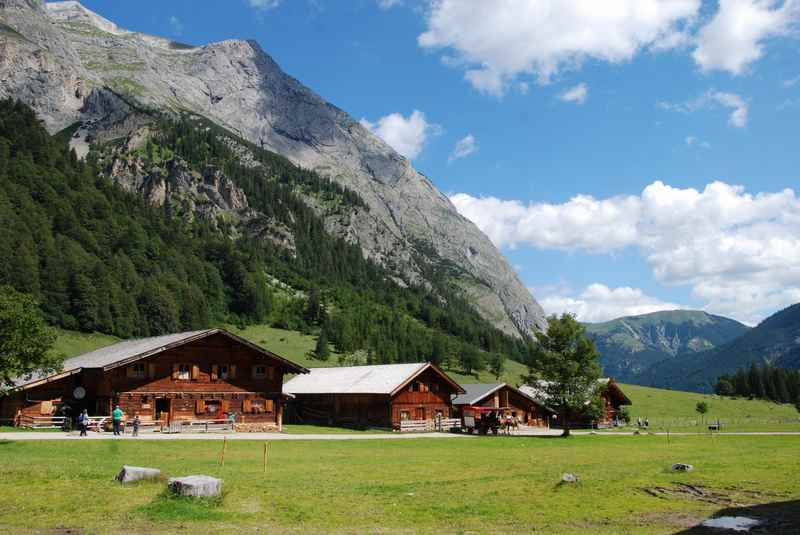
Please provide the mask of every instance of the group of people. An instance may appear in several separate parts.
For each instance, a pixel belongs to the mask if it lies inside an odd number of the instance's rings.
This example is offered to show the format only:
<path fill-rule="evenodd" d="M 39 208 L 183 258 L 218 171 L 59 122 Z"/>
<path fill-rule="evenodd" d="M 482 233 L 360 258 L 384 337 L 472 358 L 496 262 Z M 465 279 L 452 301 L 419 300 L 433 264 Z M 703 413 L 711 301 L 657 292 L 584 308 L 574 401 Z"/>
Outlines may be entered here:
<path fill-rule="evenodd" d="M 644 421 L 641 417 L 637 417 L 637 426 L 640 428 L 649 428 L 649 418 L 645 417 Z"/>
<path fill-rule="evenodd" d="M 122 436 L 124 433 L 123 422 L 125 415 L 125 413 L 118 404 L 112 412 L 113 436 Z M 91 421 L 86 408 L 80 414 L 77 421 L 81 437 L 87 436 L 87 431 Z M 140 416 L 136 413 L 132 421 L 132 425 L 133 431 L 132 436 L 137 437 L 139 433 L 139 429 L 141 422 Z"/>

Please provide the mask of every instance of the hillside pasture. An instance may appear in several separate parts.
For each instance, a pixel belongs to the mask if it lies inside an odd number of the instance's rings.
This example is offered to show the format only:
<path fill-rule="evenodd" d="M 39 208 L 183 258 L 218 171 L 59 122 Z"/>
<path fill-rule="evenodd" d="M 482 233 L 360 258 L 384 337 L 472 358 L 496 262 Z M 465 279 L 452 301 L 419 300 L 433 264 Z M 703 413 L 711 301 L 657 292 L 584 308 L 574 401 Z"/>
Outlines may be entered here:
<path fill-rule="evenodd" d="M 634 437 L 583 436 L 570 438 L 494 437 L 366 441 L 276 441 L 269 445 L 267 473 L 263 472 L 263 443 L 259 441 L 229 441 L 224 466 L 219 465 L 222 441 L 0 441 L 0 532 L 25 534 L 31 530 L 84 530 L 95 533 L 213 533 L 254 532 L 277 533 L 522 533 L 673 534 L 698 523 L 725 508 L 743 505 L 797 503 L 800 493 L 799 437 L 675 437 L 668 443 L 664 437 Z M 168 497 L 163 481 L 121 486 L 112 479 L 123 463 L 161 468 L 165 476 L 207 474 L 224 478 L 226 494 L 220 502 L 196 502 Z M 691 463 L 696 469 L 689 473 L 673 473 L 668 468 L 675 462 Z M 578 484 L 559 484 L 565 471 L 579 476 Z"/>

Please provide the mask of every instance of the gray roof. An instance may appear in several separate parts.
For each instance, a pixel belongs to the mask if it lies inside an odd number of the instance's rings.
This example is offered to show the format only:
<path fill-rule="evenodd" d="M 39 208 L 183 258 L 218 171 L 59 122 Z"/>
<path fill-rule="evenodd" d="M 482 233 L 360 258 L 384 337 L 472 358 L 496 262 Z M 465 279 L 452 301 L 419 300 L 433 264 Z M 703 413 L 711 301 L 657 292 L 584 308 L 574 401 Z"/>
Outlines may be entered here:
<path fill-rule="evenodd" d="M 478 403 L 487 396 L 502 388 L 507 383 L 494 383 L 490 384 L 466 384 L 462 385 L 466 393 L 454 397 L 452 401 L 453 405 L 472 405 Z"/>
<path fill-rule="evenodd" d="M 294 377 L 283 385 L 283 392 L 293 394 L 391 394 L 398 388 L 429 366 L 426 362 L 405 364 L 374 365 L 362 366 L 322 368 L 311 368 L 308 374 Z"/>
<path fill-rule="evenodd" d="M 217 333 L 223 334 L 257 350 L 284 361 L 296 372 L 305 373 L 305 369 L 262 348 L 221 329 L 206 329 L 124 341 L 64 360 L 62 371 L 55 374 L 48 375 L 36 374 L 28 378 L 18 378 L 14 383 L 15 388 L 25 387 L 46 379 L 53 379 L 63 376 L 77 373 L 84 369 L 113 367 L 121 363 L 146 357 L 174 346 L 182 344 Z"/>
<path fill-rule="evenodd" d="M 531 385 L 523 385 L 518 388 L 524 394 L 540 403 L 546 403 L 548 400 L 548 395 L 546 389 L 549 383 L 548 381 L 540 380 Z M 597 381 L 598 386 L 607 386 L 612 384 L 630 405 L 630 401 L 616 384 L 617 383 L 612 383 L 612 378 L 599 378 Z"/>

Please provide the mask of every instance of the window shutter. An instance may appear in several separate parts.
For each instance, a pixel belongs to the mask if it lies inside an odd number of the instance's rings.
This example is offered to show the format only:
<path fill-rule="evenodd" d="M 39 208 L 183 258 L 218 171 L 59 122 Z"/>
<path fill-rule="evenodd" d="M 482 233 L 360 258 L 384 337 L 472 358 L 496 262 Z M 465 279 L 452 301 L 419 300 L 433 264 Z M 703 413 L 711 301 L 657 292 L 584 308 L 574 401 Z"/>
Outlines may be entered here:
<path fill-rule="evenodd" d="M 255 365 L 254 364 L 251 368 L 251 376 L 254 378 L 256 378 L 256 370 L 257 366 Z"/>
<path fill-rule="evenodd" d="M 266 400 L 265 401 L 265 411 L 269 413 L 273 413 L 273 401 L 272 399 L 268 399 Z"/>
<path fill-rule="evenodd" d="M 156 377 L 156 364 L 154 363 L 149 363 L 148 366 L 148 377 L 152 379 Z"/>
<path fill-rule="evenodd" d="M 242 408 L 243 412 L 248 413 L 250 413 L 252 409 L 252 405 L 251 400 L 247 399 L 243 400 Z"/>
<path fill-rule="evenodd" d="M 179 365 L 175 362 L 172 366 L 172 378 L 173 380 L 177 380 L 179 375 Z"/>
<path fill-rule="evenodd" d="M 199 366 L 197 365 L 192 365 L 191 374 L 191 380 L 195 380 L 199 379 Z"/>
<path fill-rule="evenodd" d="M 229 377 L 230 379 L 234 379 L 236 378 L 237 368 L 235 364 L 230 364 L 229 367 Z"/>
<path fill-rule="evenodd" d="M 215 364 L 216 365 L 212 365 L 211 370 L 211 380 L 214 381 L 218 380 L 219 374 L 219 366 Z"/>
<path fill-rule="evenodd" d="M 195 410 L 196 414 L 200 415 L 205 413 L 205 404 L 204 400 L 200 399 L 196 401 L 195 406 Z"/>
<path fill-rule="evenodd" d="M 225 413 L 229 412 L 230 406 L 230 401 L 226 399 L 223 399 L 221 403 L 222 412 Z"/>

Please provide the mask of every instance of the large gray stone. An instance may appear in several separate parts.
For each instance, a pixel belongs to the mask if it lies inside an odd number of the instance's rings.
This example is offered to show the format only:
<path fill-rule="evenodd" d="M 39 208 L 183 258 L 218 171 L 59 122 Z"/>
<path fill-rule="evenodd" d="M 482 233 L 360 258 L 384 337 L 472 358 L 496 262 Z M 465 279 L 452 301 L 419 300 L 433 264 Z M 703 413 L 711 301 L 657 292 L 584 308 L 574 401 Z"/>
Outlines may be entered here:
<path fill-rule="evenodd" d="M 562 483 L 576 483 L 579 481 L 579 477 L 577 475 L 570 473 L 564 473 L 561 478 Z"/>
<path fill-rule="evenodd" d="M 676 463 L 671 466 L 671 469 L 674 471 L 685 472 L 689 472 L 693 470 L 693 466 L 689 464 L 681 463 Z"/>
<path fill-rule="evenodd" d="M 173 493 L 184 496 L 211 498 L 220 496 L 222 491 L 223 480 L 205 475 L 192 475 L 187 477 L 170 478 L 168 481 L 168 486 Z"/>
<path fill-rule="evenodd" d="M 122 483 L 126 483 L 143 480 L 150 480 L 159 478 L 161 476 L 161 472 L 159 469 L 124 465 L 122 469 L 116 477 L 116 480 Z"/>

